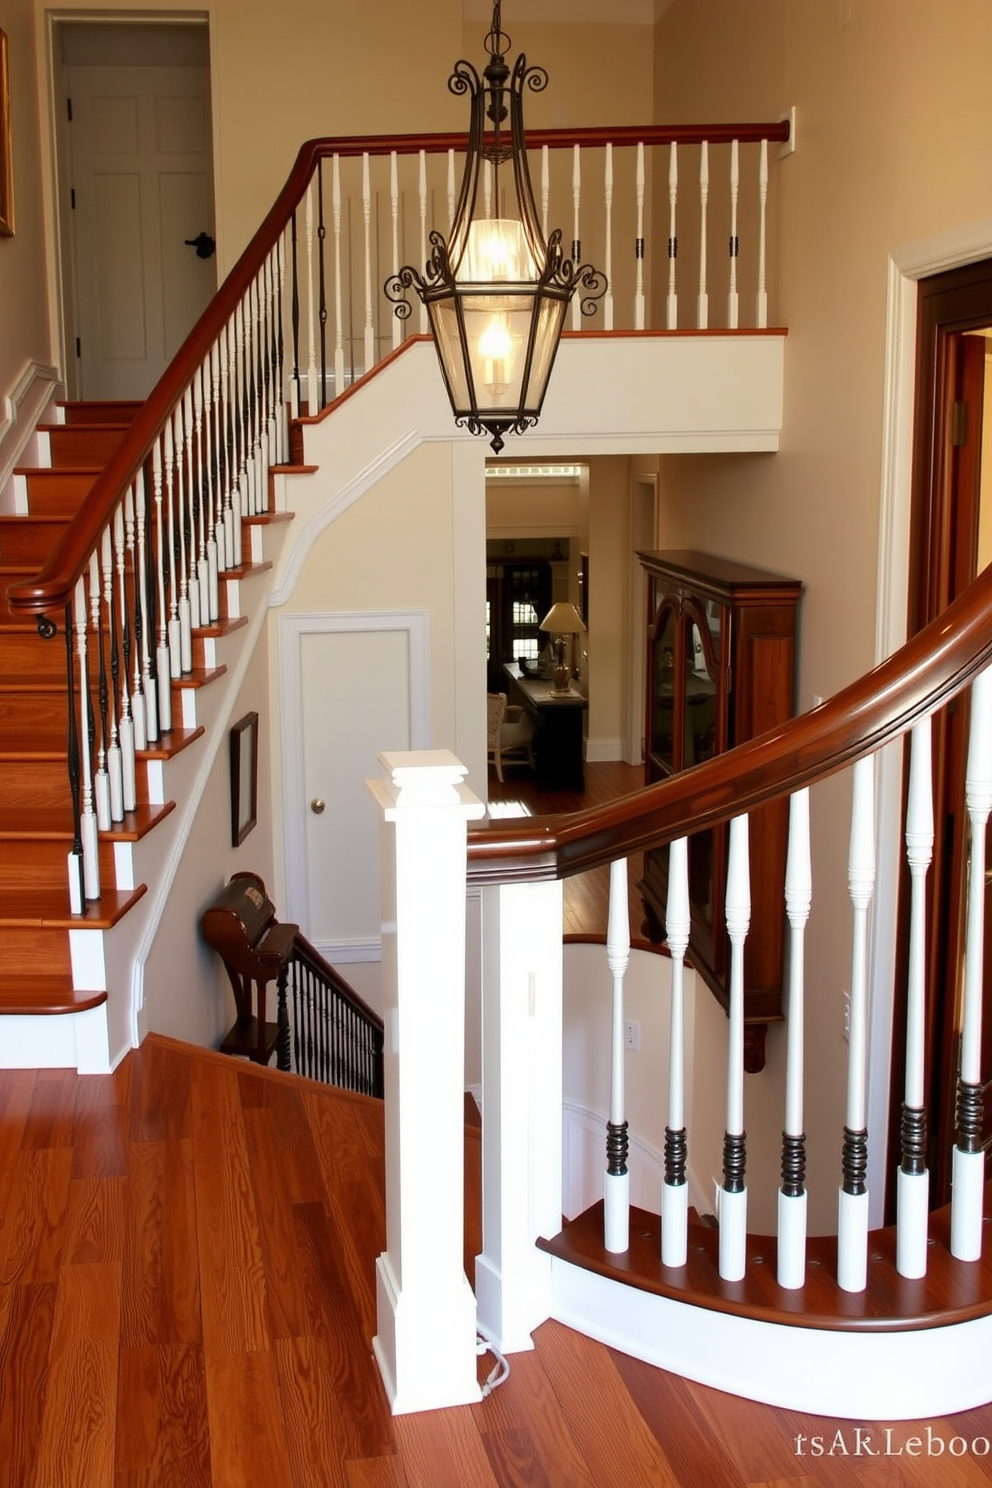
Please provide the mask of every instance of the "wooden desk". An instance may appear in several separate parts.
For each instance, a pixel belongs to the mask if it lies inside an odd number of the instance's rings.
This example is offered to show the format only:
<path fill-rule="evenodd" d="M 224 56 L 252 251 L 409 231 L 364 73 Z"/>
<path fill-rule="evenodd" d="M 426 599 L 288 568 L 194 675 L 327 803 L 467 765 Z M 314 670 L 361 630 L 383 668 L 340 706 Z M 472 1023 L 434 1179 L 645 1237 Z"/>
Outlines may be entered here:
<path fill-rule="evenodd" d="M 534 724 L 533 745 L 537 786 L 543 790 L 584 790 L 583 738 L 583 717 L 589 701 L 575 690 L 563 695 L 556 694 L 550 681 L 523 675 L 518 663 L 504 663 L 509 702 L 524 708 Z"/>

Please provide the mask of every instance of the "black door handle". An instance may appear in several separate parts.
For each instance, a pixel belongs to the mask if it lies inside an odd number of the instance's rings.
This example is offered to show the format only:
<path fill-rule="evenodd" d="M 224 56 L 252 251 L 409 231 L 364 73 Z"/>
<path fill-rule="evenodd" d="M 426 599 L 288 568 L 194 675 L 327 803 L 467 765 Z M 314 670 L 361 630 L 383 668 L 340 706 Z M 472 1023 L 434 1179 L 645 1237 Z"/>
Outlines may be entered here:
<path fill-rule="evenodd" d="M 195 239 L 183 240 L 187 246 L 194 246 L 198 258 L 206 259 L 213 255 L 215 248 L 215 239 L 206 232 L 202 230 Z"/>

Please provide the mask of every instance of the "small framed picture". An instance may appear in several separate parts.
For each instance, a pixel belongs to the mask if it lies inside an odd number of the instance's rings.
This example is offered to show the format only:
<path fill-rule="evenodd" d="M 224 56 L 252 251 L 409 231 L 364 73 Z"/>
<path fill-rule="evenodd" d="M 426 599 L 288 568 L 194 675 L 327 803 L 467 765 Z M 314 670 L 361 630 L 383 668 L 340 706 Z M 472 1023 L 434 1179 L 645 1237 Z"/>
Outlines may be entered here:
<path fill-rule="evenodd" d="M 14 231 L 12 188 L 12 152 L 11 147 L 8 54 L 8 43 L 6 34 L 0 29 L 0 235 L 12 236 Z"/>
<path fill-rule="evenodd" d="M 258 712 L 250 712 L 231 728 L 230 736 L 232 846 L 238 847 L 257 823 L 257 796 Z"/>

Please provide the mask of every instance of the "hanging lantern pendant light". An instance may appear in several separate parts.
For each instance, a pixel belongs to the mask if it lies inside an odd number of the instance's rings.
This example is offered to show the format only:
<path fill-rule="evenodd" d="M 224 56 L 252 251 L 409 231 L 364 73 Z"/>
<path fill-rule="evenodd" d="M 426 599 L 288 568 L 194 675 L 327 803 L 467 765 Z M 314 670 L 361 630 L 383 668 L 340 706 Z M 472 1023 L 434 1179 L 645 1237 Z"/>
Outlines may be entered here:
<path fill-rule="evenodd" d="M 412 312 L 406 293 L 412 289 L 425 305 L 456 423 L 474 434 L 487 433 L 498 455 L 506 432 L 524 433 L 539 417 L 569 303 L 579 289 L 583 314 L 591 314 L 608 286 L 604 274 L 589 265 L 576 266 L 563 255 L 561 229 L 556 229 L 545 242 L 531 184 L 524 135 L 522 97 L 524 89 L 542 92 L 549 82 L 544 68 L 528 67 L 523 53 L 510 68 L 505 59 L 511 40 L 501 30 L 501 0 L 495 0 L 492 27 L 485 44 L 490 59 L 482 75 L 465 59 L 457 62 L 447 84 L 451 93 L 470 97 L 470 123 L 465 170 L 448 242 L 436 229 L 430 233 L 431 254 L 422 274 L 409 264 L 388 280 L 383 289 L 403 320 Z"/>

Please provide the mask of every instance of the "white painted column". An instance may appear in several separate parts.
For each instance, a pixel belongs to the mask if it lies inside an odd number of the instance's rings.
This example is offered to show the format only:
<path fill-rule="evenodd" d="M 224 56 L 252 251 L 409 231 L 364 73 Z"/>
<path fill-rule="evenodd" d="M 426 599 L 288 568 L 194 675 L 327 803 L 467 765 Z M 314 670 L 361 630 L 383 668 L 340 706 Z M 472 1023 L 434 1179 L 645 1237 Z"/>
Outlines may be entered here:
<path fill-rule="evenodd" d="M 635 180 L 636 231 L 635 244 L 635 274 L 634 327 L 636 331 L 645 329 L 646 303 L 644 283 L 645 238 L 644 233 L 644 211 L 646 183 L 644 146 L 643 142 L 638 142 L 636 151 Z"/>
<path fill-rule="evenodd" d="M 768 175 L 768 140 L 762 140 L 760 145 L 759 164 L 759 219 L 758 264 L 755 321 L 756 328 L 763 329 L 767 327 L 766 256 Z"/>
<path fill-rule="evenodd" d="M 397 1414 L 478 1401 L 475 1300 L 463 1270 L 464 1194 L 464 1090 L 465 880 L 467 820 L 483 815 L 483 805 L 463 784 L 466 768 L 446 749 L 380 755 L 387 779 L 368 782 L 382 814 L 381 840 L 387 1249 L 377 1260 L 377 1331 L 373 1346 L 392 1411 Z"/>
<path fill-rule="evenodd" d="M 787 1019 L 786 1099 L 783 1138 L 783 1182 L 778 1194 L 778 1252 L 777 1279 L 780 1287 L 792 1289 L 804 1286 L 807 1226 L 807 1195 L 805 1184 L 804 1083 L 804 939 L 811 903 L 811 865 L 809 823 L 809 790 L 804 788 L 791 796 L 785 891 L 786 910 L 790 926 Z"/>
<path fill-rule="evenodd" d="M 960 1260 L 977 1260 L 981 1258 L 985 1157 L 981 1148 L 983 1107 L 981 1058 L 984 942 L 985 938 L 985 876 L 987 827 L 992 804 L 992 666 L 973 682 L 971 697 L 971 721 L 965 792 L 971 835 L 964 983 L 962 1041 L 957 1103 L 957 1140 L 953 1153 L 951 1239 L 951 1253 Z"/>
<path fill-rule="evenodd" d="M 483 1252 L 475 1261 L 479 1330 L 505 1354 L 533 1348 L 532 1331 L 551 1315 L 551 1259 L 535 1247 L 535 1239 L 559 1233 L 562 1215 L 562 883 L 500 885 L 483 889 Z"/>
<path fill-rule="evenodd" d="M 744 1097 L 744 992 L 743 969 L 744 948 L 750 923 L 749 846 L 749 823 L 746 815 L 732 818 L 730 826 L 726 899 L 726 921 L 731 950 L 729 1026 L 727 1076 L 727 1116 L 724 1143 L 724 1181 L 720 1198 L 719 1233 L 719 1274 L 723 1280 L 741 1280 L 746 1270 L 747 1191 L 744 1180 L 745 1158 Z"/>
<path fill-rule="evenodd" d="M 614 180 L 613 169 L 612 144 L 608 142 L 605 147 L 604 178 L 605 244 L 605 255 L 604 270 L 607 281 L 607 288 L 603 303 L 604 317 L 604 329 L 608 331 L 613 330 L 612 245 L 612 217 Z"/>
<path fill-rule="evenodd" d="M 580 213 L 581 197 L 581 158 L 580 147 L 577 143 L 573 148 L 572 195 L 573 205 L 573 238 L 571 248 L 572 263 L 578 268 L 581 258 Z M 572 331 L 581 331 L 581 296 L 577 294 L 572 297 Z"/>
<path fill-rule="evenodd" d="M 697 329 L 708 329 L 707 253 L 707 213 L 709 186 L 708 142 L 702 141 L 700 147 L 700 238 L 699 261 L 699 284 L 697 300 Z"/>
<path fill-rule="evenodd" d="M 683 1266 L 687 1257 L 688 1188 L 686 1169 L 687 1147 L 685 1127 L 684 966 L 690 931 L 690 905 L 688 879 L 687 838 L 681 838 L 671 843 L 669 850 L 668 885 L 666 908 L 666 940 L 671 960 L 671 987 L 668 1112 L 665 1141 L 665 1177 L 662 1185 L 661 1232 L 662 1263 L 669 1266 Z"/>
<path fill-rule="evenodd" d="M 607 961 L 612 980 L 610 1108 L 607 1135 L 607 1168 L 604 1177 L 604 1247 L 610 1253 L 623 1253 L 629 1248 L 629 1207 L 630 1177 L 626 1159 L 628 1146 L 625 1097 L 624 979 L 629 961 L 630 943 L 626 858 L 611 862 L 607 941 Z"/>
<path fill-rule="evenodd" d="M 874 815 L 874 757 L 859 760 L 853 767 L 853 793 L 848 875 L 850 897 L 854 909 L 846 1115 L 843 1154 L 843 1182 L 839 1194 L 838 1233 L 838 1284 L 847 1291 L 862 1291 L 866 1286 L 869 1201 L 867 1182 L 867 1132 L 866 1128 L 868 997 L 868 916 L 875 884 Z"/>
<path fill-rule="evenodd" d="M 897 1177 L 897 1269 L 902 1276 L 917 1278 L 926 1275 L 929 1196 L 929 1176 L 926 1166 L 926 1112 L 924 1108 L 925 1052 L 926 880 L 932 857 L 934 833 L 931 763 L 931 720 L 928 716 L 913 726 L 906 828 L 906 850 L 911 879 L 910 935 L 907 993 L 906 1067 L 901 1139 L 901 1162 Z"/>
<path fill-rule="evenodd" d="M 669 261 L 668 288 L 666 307 L 666 325 L 669 330 L 676 330 L 678 317 L 676 279 L 677 241 L 676 220 L 678 181 L 677 142 L 671 141 L 670 148 L 669 171 L 668 176 L 669 214 L 668 257 Z"/>

